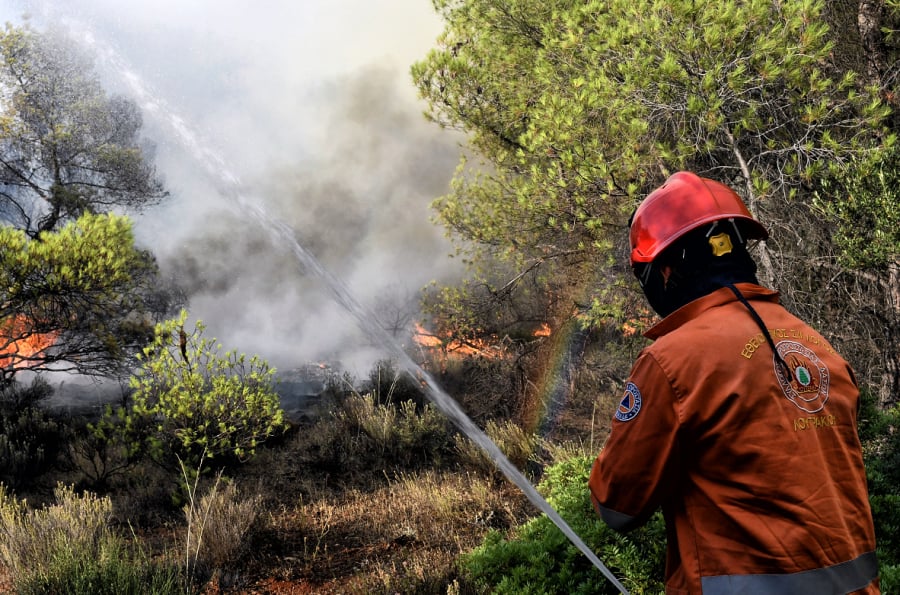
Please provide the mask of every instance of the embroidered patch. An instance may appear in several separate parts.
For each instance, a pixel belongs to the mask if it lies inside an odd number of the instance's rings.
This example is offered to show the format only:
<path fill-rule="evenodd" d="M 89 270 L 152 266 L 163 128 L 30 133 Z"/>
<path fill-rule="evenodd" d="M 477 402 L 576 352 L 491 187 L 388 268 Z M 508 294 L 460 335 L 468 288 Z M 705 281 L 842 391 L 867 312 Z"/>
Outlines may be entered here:
<path fill-rule="evenodd" d="M 773 356 L 773 363 L 779 383 L 785 396 L 799 408 L 808 413 L 815 413 L 822 410 L 829 397 L 829 389 L 830 377 L 829 370 L 813 351 L 799 343 L 792 341 L 780 341 L 776 347 L 778 352 L 792 370 L 789 377 Z"/>
<path fill-rule="evenodd" d="M 624 422 L 629 421 L 637 416 L 641 408 L 642 402 L 641 392 L 633 382 L 627 382 L 624 395 L 615 413 L 615 419 Z"/>

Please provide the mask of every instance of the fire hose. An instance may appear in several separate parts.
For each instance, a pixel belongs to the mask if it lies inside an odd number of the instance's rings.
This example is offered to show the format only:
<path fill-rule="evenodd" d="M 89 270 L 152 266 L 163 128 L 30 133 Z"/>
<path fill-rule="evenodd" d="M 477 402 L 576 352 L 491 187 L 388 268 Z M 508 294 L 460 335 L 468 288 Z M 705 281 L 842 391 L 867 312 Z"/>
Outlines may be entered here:
<path fill-rule="evenodd" d="M 551 505 L 542 497 L 531 483 L 509 460 L 496 445 L 462 410 L 454 399 L 439 386 L 437 382 L 410 357 L 394 337 L 377 324 L 375 319 L 355 298 L 344 282 L 335 276 L 298 242 L 292 229 L 284 223 L 271 220 L 258 205 L 247 203 L 242 196 L 237 196 L 242 205 L 269 231 L 291 246 L 295 255 L 304 266 L 323 281 L 335 300 L 355 319 L 361 330 L 389 351 L 404 371 L 419 380 L 428 399 L 468 437 L 481 447 L 506 477 L 522 490 L 523 494 L 561 530 L 566 536 L 623 595 L 630 595 L 627 590 L 605 565 L 574 531 Z"/>

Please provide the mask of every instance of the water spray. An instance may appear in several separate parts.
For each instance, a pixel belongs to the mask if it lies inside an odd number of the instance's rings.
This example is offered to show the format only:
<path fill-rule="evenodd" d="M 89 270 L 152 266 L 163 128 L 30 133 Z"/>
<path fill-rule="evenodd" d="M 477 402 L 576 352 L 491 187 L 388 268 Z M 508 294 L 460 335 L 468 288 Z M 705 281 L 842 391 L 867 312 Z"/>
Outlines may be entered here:
<path fill-rule="evenodd" d="M 100 58 L 122 77 L 145 111 L 158 117 L 170 128 L 184 148 L 205 167 L 211 178 L 221 180 L 221 190 L 243 214 L 249 215 L 271 236 L 290 248 L 301 265 L 324 283 L 334 300 L 352 316 L 365 334 L 388 351 L 402 370 L 421 382 L 427 398 L 461 431 L 484 451 L 507 478 L 519 488 L 533 505 L 546 515 L 622 594 L 628 595 L 628 591 L 549 503 L 545 500 L 531 483 L 511 462 L 496 445 L 462 410 L 456 401 L 440 387 L 430 374 L 414 362 L 398 342 L 376 322 L 376 318 L 357 301 L 343 280 L 337 277 L 324 267 L 319 260 L 298 241 L 293 230 L 285 223 L 269 216 L 259 204 L 248 199 L 241 190 L 240 180 L 232 173 L 223 159 L 203 144 L 182 118 L 178 117 L 165 103 L 147 88 L 143 81 L 112 48 L 98 42 L 90 32 L 69 22 L 69 27 L 80 32 L 84 43 L 92 48 Z"/>

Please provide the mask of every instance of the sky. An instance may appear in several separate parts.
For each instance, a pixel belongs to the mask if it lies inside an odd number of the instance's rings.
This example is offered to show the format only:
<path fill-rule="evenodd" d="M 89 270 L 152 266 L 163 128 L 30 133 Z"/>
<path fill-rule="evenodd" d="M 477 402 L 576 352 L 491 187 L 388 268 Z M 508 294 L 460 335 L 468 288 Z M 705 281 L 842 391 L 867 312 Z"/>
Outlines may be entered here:
<path fill-rule="evenodd" d="M 144 135 L 155 147 L 154 162 L 171 196 L 161 205 L 134 217 L 137 240 L 156 254 L 164 271 L 190 289 L 189 310 L 225 348 L 262 356 L 282 371 L 314 361 L 328 361 L 362 376 L 385 352 L 362 337 L 353 319 L 331 300 L 320 279 L 312 278 L 284 243 L 250 220 L 235 193 L 293 229 L 299 242 L 348 286 L 357 300 L 374 315 L 390 318 L 412 309 L 421 288 L 431 282 L 452 279 L 460 273 L 442 229 L 431 222 L 429 202 L 447 192 L 460 150 L 461 138 L 426 121 L 408 70 L 434 46 L 442 25 L 429 0 L 147 0 L 128 2 L 117 0 L 0 0 L 0 20 L 21 25 L 24 13 L 36 29 L 61 25 L 97 57 L 97 73 L 109 91 L 131 96 L 144 112 Z"/>

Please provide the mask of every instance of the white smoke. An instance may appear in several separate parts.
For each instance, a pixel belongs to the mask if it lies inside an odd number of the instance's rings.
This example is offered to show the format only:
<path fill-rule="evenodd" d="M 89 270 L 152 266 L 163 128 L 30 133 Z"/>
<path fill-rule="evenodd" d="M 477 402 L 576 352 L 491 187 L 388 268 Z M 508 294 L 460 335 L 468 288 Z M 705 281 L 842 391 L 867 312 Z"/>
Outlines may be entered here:
<path fill-rule="evenodd" d="M 60 0 L 6 5 L 0 17 L 19 24 L 21 12 L 30 11 L 35 28 L 61 21 L 90 32 L 98 45 L 111 47 L 143 86 L 162 99 L 207 152 L 221 159 L 221 171 L 232 177 L 273 215 L 295 228 L 299 241 L 348 284 L 360 303 L 395 321 L 412 308 L 420 287 L 457 273 L 442 231 L 430 222 L 429 201 L 446 192 L 457 158 L 459 139 L 425 121 L 408 72 L 412 62 L 424 58 L 441 28 L 428 0 L 264 0 L 260 2 L 205 0 L 122 3 L 117 0 Z M 316 359 L 341 359 L 358 372 L 380 355 L 367 349 L 355 326 L 287 253 L 227 203 L 230 180 L 217 179 L 171 131 L 171 122 L 145 106 L 145 133 L 156 145 L 156 163 L 172 196 L 167 203 L 136 218 L 136 231 L 141 242 L 154 251 L 165 270 L 178 276 L 191 289 L 190 313 L 229 349 L 260 354 L 282 370 Z M 109 89 L 129 95 L 129 81 L 110 69 L 100 72 Z"/>

